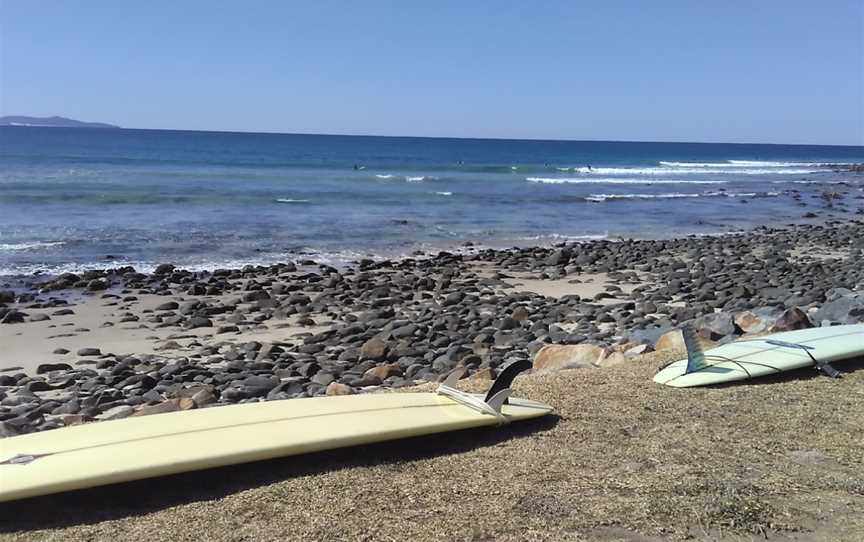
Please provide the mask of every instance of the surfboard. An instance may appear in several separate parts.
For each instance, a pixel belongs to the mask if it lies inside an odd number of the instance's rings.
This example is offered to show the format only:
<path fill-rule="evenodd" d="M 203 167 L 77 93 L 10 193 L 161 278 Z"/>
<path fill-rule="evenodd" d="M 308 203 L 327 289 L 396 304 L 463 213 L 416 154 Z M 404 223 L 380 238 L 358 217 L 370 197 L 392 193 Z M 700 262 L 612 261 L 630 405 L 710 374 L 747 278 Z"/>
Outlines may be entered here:
<path fill-rule="evenodd" d="M 0 439 L 0 502 L 164 475 L 409 437 L 501 424 L 543 416 L 553 411 L 551 406 L 529 400 L 509 398 L 509 385 L 516 373 L 531 366 L 529 362 L 513 364 L 503 371 L 486 396 L 464 393 L 455 388 L 456 377 L 451 377 L 433 393 L 388 393 L 309 398 L 241 404 L 92 423 Z"/>
<path fill-rule="evenodd" d="M 810 366 L 819 366 L 832 362 L 864 356 L 864 323 L 826 327 L 812 328 L 773 334 L 726 344 L 703 352 L 694 341 L 698 341 L 692 332 L 683 331 L 688 350 L 688 359 L 679 360 L 660 370 L 653 378 L 655 382 L 675 387 L 694 387 L 750 379 Z M 824 371 L 834 370 L 827 366 Z"/>

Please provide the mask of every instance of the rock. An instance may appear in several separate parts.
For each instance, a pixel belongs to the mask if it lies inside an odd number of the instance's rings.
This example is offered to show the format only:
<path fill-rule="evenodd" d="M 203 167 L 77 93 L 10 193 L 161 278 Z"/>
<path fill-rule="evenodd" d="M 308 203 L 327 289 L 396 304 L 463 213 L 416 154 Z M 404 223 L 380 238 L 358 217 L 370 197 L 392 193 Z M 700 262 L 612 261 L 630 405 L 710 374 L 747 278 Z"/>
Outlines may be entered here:
<path fill-rule="evenodd" d="M 464 295 L 461 291 L 457 291 L 449 294 L 445 297 L 441 305 L 446 307 L 459 304 L 463 299 Z"/>
<path fill-rule="evenodd" d="M 208 318 L 200 316 L 194 316 L 187 321 L 186 326 L 189 329 L 193 329 L 205 327 L 212 327 L 213 325 L 212 321 Z"/>
<path fill-rule="evenodd" d="M 723 337 L 734 335 L 737 330 L 731 313 L 720 312 L 706 315 L 696 319 L 692 323 L 693 326 L 700 335 L 712 341 L 716 341 Z"/>
<path fill-rule="evenodd" d="M 381 365 L 371 368 L 364 372 L 363 376 L 366 378 L 370 377 L 379 379 L 383 381 L 392 376 L 401 376 L 403 372 L 402 368 L 397 364 L 384 364 L 386 365 Z"/>
<path fill-rule="evenodd" d="M 63 415 L 61 419 L 64 425 L 67 426 L 80 425 L 84 423 L 88 420 L 87 416 L 83 414 L 79 414 L 69 414 Z"/>
<path fill-rule="evenodd" d="M 385 360 L 388 350 L 388 345 L 386 341 L 380 337 L 376 336 L 366 341 L 362 346 L 360 352 L 361 360 L 367 359 L 377 361 Z"/>
<path fill-rule="evenodd" d="M 106 410 L 96 417 L 98 420 L 114 420 L 128 417 L 134 413 L 134 407 L 127 405 L 119 405 Z"/>
<path fill-rule="evenodd" d="M 174 301 L 169 301 L 159 305 L 154 309 L 157 311 L 170 311 L 179 309 L 179 304 Z"/>
<path fill-rule="evenodd" d="M 633 357 L 643 355 L 651 352 L 655 349 L 649 344 L 641 344 L 631 347 L 624 351 L 624 355 L 628 357 Z"/>
<path fill-rule="evenodd" d="M 313 376 L 310 381 L 321 386 L 326 386 L 335 381 L 335 376 L 328 372 L 320 371 Z"/>
<path fill-rule="evenodd" d="M 686 348 L 681 331 L 678 329 L 674 329 L 668 332 L 667 332 L 659 337 L 654 347 L 656 351 L 665 350 L 671 350 L 686 351 Z"/>
<path fill-rule="evenodd" d="M 568 249 L 559 249 L 554 252 L 546 259 L 544 263 L 548 266 L 563 266 L 568 264 L 571 258 L 571 251 Z"/>
<path fill-rule="evenodd" d="M 845 324 L 852 324 L 864 322 L 864 293 L 851 293 L 851 292 L 823 304 L 813 315 L 813 320 L 818 324 L 825 322 Z"/>
<path fill-rule="evenodd" d="M 266 395 L 271 390 L 281 383 L 277 378 L 252 375 L 241 381 L 241 386 L 247 397 L 257 397 Z"/>
<path fill-rule="evenodd" d="M 10 310 L 0 319 L 0 323 L 5 324 L 10 324 L 23 323 L 28 314 L 15 310 Z"/>
<path fill-rule="evenodd" d="M 494 371 L 490 367 L 486 367 L 479 370 L 472 374 L 469 379 L 473 380 L 488 381 L 494 381 L 495 377 Z"/>
<path fill-rule="evenodd" d="M 15 295 L 13 291 L 5 290 L 0 290 L 0 303 L 8 303 L 10 304 L 15 302 Z"/>
<path fill-rule="evenodd" d="M 64 363 L 55 363 L 53 364 L 50 363 L 46 364 L 40 364 L 36 370 L 36 374 L 42 374 L 53 371 L 62 370 L 72 370 L 71 365 Z"/>
<path fill-rule="evenodd" d="M 36 313 L 38 314 L 33 314 L 29 319 L 30 322 L 37 322 L 50 320 L 50 316 L 46 314 L 42 313 Z"/>
<path fill-rule="evenodd" d="M 522 322 L 528 319 L 530 315 L 529 311 L 523 306 L 520 306 L 513 310 L 511 317 L 512 319 L 518 322 Z"/>
<path fill-rule="evenodd" d="M 17 436 L 23 433 L 18 426 L 12 424 L 5 421 L 0 421 L 0 438 L 4 438 Z"/>
<path fill-rule="evenodd" d="M 107 289 L 109 285 L 105 280 L 101 279 L 95 279 L 90 281 L 89 281 L 86 287 L 88 291 L 102 291 Z"/>
<path fill-rule="evenodd" d="M 97 356 L 101 355 L 101 350 L 97 348 L 82 348 L 77 351 L 77 356 Z"/>
<path fill-rule="evenodd" d="M 69 350 L 64 348 L 58 348 L 52 351 L 53 354 L 62 355 L 68 354 L 69 352 Z"/>
<path fill-rule="evenodd" d="M 153 274 L 158 276 L 171 274 L 175 270 L 175 266 L 171 264 L 164 263 L 157 266 L 155 270 L 154 269 Z"/>
<path fill-rule="evenodd" d="M 628 360 L 624 353 L 612 351 L 607 349 L 602 357 L 595 362 L 595 366 L 603 368 L 619 365 L 626 363 Z"/>
<path fill-rule="evenodd" d="M 154 405 L 148 405 L 141 407 L 131 415 L 133 416 L 143 416 L 179 411 L 180 409 L 180 399 L 170 399 Z"/>
<path fill-rule="evenodd" d="M 767 318 L 764 318 L 750 311 L 745 311 L 736 314 L 734 318 L 735 323 L 744 333 L 751 334 L 763 333 L 767 331 L 771 325 Z"/>
<path fill-rule="evenodd" d="M 354 389 L 349 386 L 341 383 L 336 382 L 332 382 L 327 385 L 325 392 L 326 396 L 333 396 L 350 395 L 354 393 Z"/>
<path fill-rule="evenodd" d="M 809 328 L 813 327 L 813 324 L 804 312 L 799 307 L 793 307 L 783 312 L 770 328 L 771 333 L 790 331 Z"/>
<path fill-rule="evenodd" d="M 566 369 L 593 367 L 605 353 L 605 349 L 599 346 L 591 344 L 578 344 L 576 345 L 546 345 L 538 352 L 534 359 L 534 369 L 538 371 L 552 371 Z"/>

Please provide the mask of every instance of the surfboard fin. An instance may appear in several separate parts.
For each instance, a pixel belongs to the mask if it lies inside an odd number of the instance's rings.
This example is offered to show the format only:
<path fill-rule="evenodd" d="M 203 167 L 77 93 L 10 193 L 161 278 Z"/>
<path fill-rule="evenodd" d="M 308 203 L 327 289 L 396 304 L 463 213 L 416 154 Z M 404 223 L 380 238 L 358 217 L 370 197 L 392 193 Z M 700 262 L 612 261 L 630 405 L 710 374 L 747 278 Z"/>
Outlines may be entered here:
<path fill-rule="evenodd" d="M 508 399 L 512 391 L 510 387 L 515 376 L 525 370 L 529 369 L 534 365 L 528 360 L 520 360 L 512 363 L 503 369 L 485 397 L 464 392 L 454 387 L 461 375 L 461 371 L 452 371 L 437 389 L 437 393 L 444 395 L 464 405 L 480 412 L 494 416 L 499 420 L 499 424 L 505 424 L 509 421 L 502 411 L 503 405 L 508 403 Z"/>
<path fill-rule="evenodd" d="M 680 327 L 687 352 L 687 366 L 684 374 L 688 374 L 703 369 L 708 365 L 698 336 L 694 328 L 690 324 L 685 324 Z"/>
<path fill-rule="evenodd" d="M 509 389 L 513 381 L 518 374 L 532 368 L 534 364 L 529 360 L 523 359 L 514 362 L 505 367 L 498 376 L 484 399 L 488 404 L 501 390 Z M 505 397 L 503 404 L 508 403 Z"/>

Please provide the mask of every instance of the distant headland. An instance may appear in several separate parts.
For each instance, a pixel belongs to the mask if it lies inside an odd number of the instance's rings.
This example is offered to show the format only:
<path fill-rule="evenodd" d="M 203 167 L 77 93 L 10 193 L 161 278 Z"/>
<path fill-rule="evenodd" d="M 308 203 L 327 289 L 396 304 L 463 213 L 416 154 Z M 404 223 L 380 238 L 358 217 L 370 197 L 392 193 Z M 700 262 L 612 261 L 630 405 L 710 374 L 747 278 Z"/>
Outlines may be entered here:
<path fill-rule="evenodd" d="M 0 118 L 0 126 L 19 126 L 42 127 L 88 128 L 121 128 L 118 126 L 105 123 L 91 122 L 86 122 L 58 116 L 46 117 L 16 116 L 4 116 Z"/>

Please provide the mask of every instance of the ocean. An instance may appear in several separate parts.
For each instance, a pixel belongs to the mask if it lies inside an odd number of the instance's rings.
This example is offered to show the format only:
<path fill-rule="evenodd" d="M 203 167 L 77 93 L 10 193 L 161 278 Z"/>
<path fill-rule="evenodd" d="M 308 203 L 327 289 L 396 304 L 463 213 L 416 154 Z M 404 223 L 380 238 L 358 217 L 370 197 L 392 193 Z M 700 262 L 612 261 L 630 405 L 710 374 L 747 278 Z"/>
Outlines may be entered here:
<path fill-rule="evenodd" d="M 191 269 L 263 264 L 305 257 L 335 264 L 367 255 L 392 256 L 457 247 L 467 241 L 483 246 L 546 244 L 560 240 L 629 237 L 663 237 L 740 231 L 758 224 L 783 224 L 799 220 L 807 210 L 820 211 L 823 191 L 850 192 L 844 202 L 852 212 L 864 203 L 850 198 L 864 195 L 864 175 L 838 172 L 828 165 L 864 162 L 864 147 L 779 145 L 506 140 L 236 133 L 157 130 L 0 127 L 0 275 L 63 272 L 128 264 L 144 272 L 165 261 Z"/>

